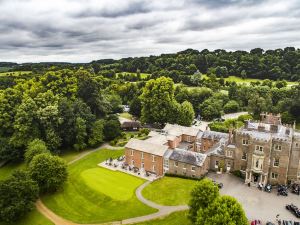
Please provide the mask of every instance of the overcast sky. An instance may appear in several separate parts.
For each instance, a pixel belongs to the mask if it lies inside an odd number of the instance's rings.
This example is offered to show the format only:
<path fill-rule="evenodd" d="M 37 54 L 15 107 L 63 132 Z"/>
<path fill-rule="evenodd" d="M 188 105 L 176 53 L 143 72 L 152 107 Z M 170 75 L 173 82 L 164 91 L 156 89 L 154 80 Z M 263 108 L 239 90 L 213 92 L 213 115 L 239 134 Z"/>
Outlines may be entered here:
<path fill-rule="evenodd" d="M 0 61 L 29 62 L 52 61 L 87 62 L 97 59 L 106 58 L 120 58 L 130 56 L 147 56 L 180 51 L 189 48 L 201 50 L 205 48 L 212 50 L 220 48 L 231 50 L 247 50 L 257 47 L 273 49 L 289 46 L 300 47 L 300 0 L 275 0 L 271 1 L 263 0 L 0 0 Z"/>

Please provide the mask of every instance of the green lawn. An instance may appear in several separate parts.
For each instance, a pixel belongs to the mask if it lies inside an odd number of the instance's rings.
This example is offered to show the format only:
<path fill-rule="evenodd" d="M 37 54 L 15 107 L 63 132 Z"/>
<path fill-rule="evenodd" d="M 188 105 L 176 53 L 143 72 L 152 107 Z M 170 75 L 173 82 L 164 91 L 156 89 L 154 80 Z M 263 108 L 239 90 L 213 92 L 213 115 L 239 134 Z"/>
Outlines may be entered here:
<path fill-rule="evenodd" d="M 161 179 L 155 181 L 146 187 L 142 192 L 143 196 L 146 198 L 159 204 L 166 205 L 181 205 L 188 204 L 190 197 L 190 193 L 197 181 L 188 179 L 177 178 L 173 177 L 166 177 L 166 176 Z"/>
<path fill-rule="evenodd" d="M 192 225 L 192 223 L 188 220 L 187 215 L 187 211 L 181 211 L 179 212 L 175 212 L 164 218 L 158 219 L 153 220 L 140 223 L 134 224 L 135 225 Z"/>
<path fill-rule="evenodd" d="M 144 79 L 151 75 L 152 74 L 145 73 L 141 73 L 141 78 Z M 136 73 L 126 72 L 119 72 L 121 73 L 117 73 L 116 75 L 118 78 L 118 74 L 135 74 L 136 76 Z"/>
<path fill-rule="evenodd" d="M 121 112 L 119 116 L 123 118 L 132 120 L 133 118 L 133 117 L 130 113 L 126 112 L 123 112 L 122 114 Z"/>
<path fill-rule="evenodd" d="M 25 217 L 20 220 L 22 221 L 18 221 L 14 223 L 13 224 L 13 225 L 54 225 L 54 223 L 53 223 L 46 218 L 35 209 L 32 212 L 28 213 Z M 3 222 L 0 222 L 0 225 L 12 225 L 12 224 L 8 224 Z"/>
<path fill-rule="evenodd" d="M 5 179 L 12 174 L 12 172 L 18 169 L 22 169 L 25 168 L 25 163 L 9 163 L 0 168 L 0 180 L 4 180 Z"/>
<path fill-rule="evenodd" d="M 98 223 L 110 221 L 114 221 L 144 215 L 157 211 L 141 203 L 135 196 L 135 189 L 144 182 L 144 180 L 119 172 L 115 172 L 98 167 L 97 164 L 110 157 L 118 157 L 124 154 L 124 150 L 101 150 L 90 154 L 82 159 L 69 166 L 69 178 L 61 191 L 51 195 L 47 195 L 42 197 L 43 202 L 52 210 L 59 215 L 69 220 L 80 223 Z"/>

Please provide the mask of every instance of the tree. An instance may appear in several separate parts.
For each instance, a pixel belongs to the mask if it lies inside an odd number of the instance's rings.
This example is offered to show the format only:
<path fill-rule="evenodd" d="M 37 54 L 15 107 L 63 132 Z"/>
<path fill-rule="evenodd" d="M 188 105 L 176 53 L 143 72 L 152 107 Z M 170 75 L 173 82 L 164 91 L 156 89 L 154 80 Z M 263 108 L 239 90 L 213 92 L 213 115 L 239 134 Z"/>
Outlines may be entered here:
<path fill-rule="evenodd" d="M 194 188 L 191 193 L 191 199 L 189 203 L 189 208 L 190 206 L 189 213 L 189 217 L 190 219 L 194 224 L 197 220 L 197 212 L 202 208 L 207 208 L 219 195 L 219 190 L 217 186 L 210 180 L 206 178 L 202 180 L 194 187 Z"/>
<path fill-rule="evenodd" d="M 177 120 L 179 125 L 186 126 L 190 126 L 192 123 L 195 117 L 195 115 L 193 107 L 191 103 L 187 101 L 184 101 L 180 106 L 179 111 L 178 120 Z"/>
<path fill-rule="evenodd" d="M 75 134 L 76 132 L 74 148 L 77 150 L 81 150 L 85 148 L 86 146 L 87 131 L 86 130 L 86 122 L 83 118 L 79 117 L 77 117 L 75 123 L 75 130 L 76 128 Z"/>
<path fill-rule="evenodd" d="M 22 149 L 19 149 L 13 146 L 9 140 L 8 138 L 2 137 L 0 139 L 0 160 L 8 161 L 6 160 L 12 161 L 16 161 L 21 160 L 23 156 L 23 152 Z"/>
<path fill-rule="evenodd" d="M 244 211 L 242 207 L 237 201 L 236 199 L 230 196 L 219 196 L 210 204 L 206 207 L 201 207 L 198 212 L 197 217 L 196 225 L 221 225 L 225 224 L 230 225 L 245 225 L 249 224 L 246 216 Z"/>
<path fill-rule="evenodd" d="M 39 154 L 46 153 L 50 153 L 46 146 L 45 142 L 39 139 L 35 139 L 29 143 L 25 151 L 25 156 L 24 154 L 25 161 L 28 165 L 30 163 L 33 157 Z"/>
<path fill-rule="evenodd" d="M 129 108 L 130 106 L 130 108 L 129 112 L 133 115 L 137 117 L 140 117 L 141 115 L 142 105 L 141 101 L 138 97 L 134 97 L 130 103 Z"/>
<path fill-rule="evenodd" d="M 88 142 L 90 146 L 95 147 L 103 142 L 104 138 L 104 121 L 102 120 L 96 120 L 92 128 L 91 135 L 90 134 Z"/>
<path fill-rule="evenodd" d="M 47 153 L 43 153 L 43 154 L 36 155 L 31 161 L 29 165 L 29 173 L 32 179 L 36 181 L 38 183 L 41 193 L 45 193 L 54 192 L 60 188 L 67 179 L 68 174 L 67 169 L 67 165 L 65 161 L 59 157 L 57 156 L 51 156 L 53 155 Z"/>
<path fill-rule="evenodd" d="M 121 135 L 121 125 L 117 117 L 113 116 L 111 116 L 105 121 L 104 126 L 104 132 L 105 140 L 112 140 Z"/>
<path fill-rule="evenodd" d="M 149 80 L 144 88 L 141 96 L 142 106 L 142 118 L 141 116 L 143 122 L 152 123 L 158 123 L 163 124 L 169 122 L 173 122 L 174 118 L 174 109 L 176 112 L 178 104 L 175 99 L 174 94 L 174 82 L 169 78 L 161 77 L 155 80 Z"/>
<path fill-rule="evenodd" d="M 220 118 L 222 114 L 222 100 L 217 100 L 213 98 L 210 98 L 206 100 L 200 105 L 200 113 L 202 117 L 206 120 L 211 120 L 215 118 Z"/>
<path fill-rule="evenodd" d="M 224 105 L 224 112 L 227 113 L 233 113 L 238 111 L 239 110 L 239 106 L 238 102 L 234 101 L 236 100 L 232 100 L 228 102 Z"/>
<path fill-rule="evenodd" d="M 30 178 L 29 174 L 23 171 L 16 171 L 6 180 L 0 182 L 0 220 L 11 223 L 19 219 L 35 207 L 35 202 L 38 198 L 39 189 L 37 183 Z"/>

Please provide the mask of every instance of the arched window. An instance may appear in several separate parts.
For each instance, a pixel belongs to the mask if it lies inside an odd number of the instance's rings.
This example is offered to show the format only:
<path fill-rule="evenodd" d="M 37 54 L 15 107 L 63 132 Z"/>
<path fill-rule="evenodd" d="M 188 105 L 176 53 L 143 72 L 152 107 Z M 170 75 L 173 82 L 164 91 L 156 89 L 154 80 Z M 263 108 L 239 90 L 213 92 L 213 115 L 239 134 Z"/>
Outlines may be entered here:
<path fill-rule="evenodd" d="M 259 168 L 259 160 L 257 160 L 256 163 L 256 168 Z"/>

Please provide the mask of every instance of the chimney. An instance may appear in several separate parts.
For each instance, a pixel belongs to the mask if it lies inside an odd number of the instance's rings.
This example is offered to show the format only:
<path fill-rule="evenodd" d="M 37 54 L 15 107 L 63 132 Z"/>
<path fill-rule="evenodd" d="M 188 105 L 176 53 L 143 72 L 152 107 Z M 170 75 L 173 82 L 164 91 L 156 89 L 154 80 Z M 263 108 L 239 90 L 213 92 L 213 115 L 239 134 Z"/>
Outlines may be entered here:
<path fill-rule="evenodd" d="M 258 131 L 265 131 L 265 129 L 264 125 L 260 124 L 258 126 Z"/>
<path fill-rule="evenodd" d="M 229 130 L 229 138 L 228 143 L 231 144 L 232 142 L 233 134 L 232 130 L 233 131 L 231 127 Z"/>

